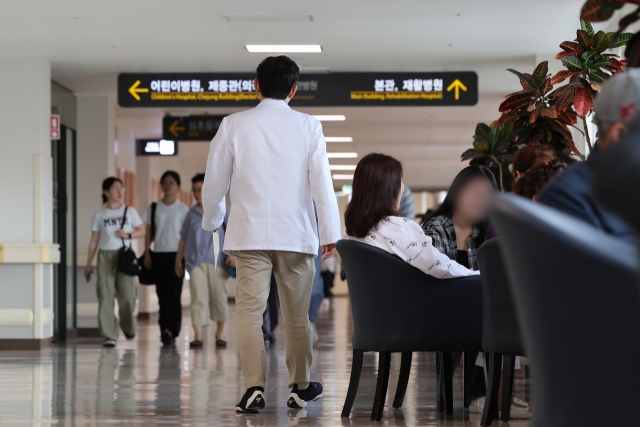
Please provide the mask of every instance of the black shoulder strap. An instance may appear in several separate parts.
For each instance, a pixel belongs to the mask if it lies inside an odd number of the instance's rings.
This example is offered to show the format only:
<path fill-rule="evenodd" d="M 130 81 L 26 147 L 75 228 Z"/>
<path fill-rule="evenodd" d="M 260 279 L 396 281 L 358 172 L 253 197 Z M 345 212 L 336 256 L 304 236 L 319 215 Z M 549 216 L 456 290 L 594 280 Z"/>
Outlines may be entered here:
<path fill-rule="evenodd" d="M 120 229 L 123 229 L 126 222 L 126 217 L 128 209 L 128 206 L 125 206 L 125 208 L 122 219 Z M 124 238 L 121 238 L 123 247 L 126 247 L 125 243 Z"/>
<path fill-rule="evenodd" d="M 156 229 L 155 221 L 155 217 L 157 205 L 157 202 L 153 202 L 151 206 L 151 220 L 150 218 L 151 224 L 150 223 L 151 229 L 151 239 L 153 242 L 155 235 L 155 227 Z"/>

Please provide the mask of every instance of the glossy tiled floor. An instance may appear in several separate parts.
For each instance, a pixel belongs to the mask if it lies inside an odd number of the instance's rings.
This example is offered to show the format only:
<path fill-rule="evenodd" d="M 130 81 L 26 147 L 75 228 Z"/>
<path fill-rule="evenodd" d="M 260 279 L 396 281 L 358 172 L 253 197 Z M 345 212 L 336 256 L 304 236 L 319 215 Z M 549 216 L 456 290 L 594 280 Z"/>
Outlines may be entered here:
<path fill-rule="evenodd" d="M 104 426 L 108 425 L 171 426 L 325 426 L 366 425 L 407 426 L 479 426 L 479 417 L 462 410 L 460 372 L 455 379 L 455 415 L 448 417 L 435 412 L 435 354 L 415 354 L 410 382 L 403 408 L 395 411 L 387 405 L 382 422 L 370 422 L 369 418 L 375 387 L 376 357 L 372 354 L 366 356 L 359 393 L 351 419 L 341 419 L 340 414 L 349 380 L 351 352 L 350 344 L 351 326 L 348 301 L 345 297 L 325 301 L 318 323 L 320 341 L 317 347 L 313 378 L 324 382 L 325 394 L 321 401 L 311 403 L 306 411 L 288 410 L 285 403 L 288 392 L 282 329 L 278 330 L 278 342 L 268 352 L 267 408 L 259 414 L 237 416 L 233 409 L 243 392 L 236 354 L 232 318 L 229 324 L 229 349 L 215 350 L 211 339 L 204 350 L 192 351 L 187 346 L 190 332 L 187 327 L 175 348 L 167 350 L 159 347 L 157 328 L 153 321 L 142 324 L 135 342 L 120 341 L 116 349 L 102 349 L 100 341 L 86 339 L 38 352 L 0 352 L 0 426 Z M 394 356 L 387 404 L 393 396 L 399 368 L 399 359 Z M 528 399 L 528 382 L 517 373 L 516 394 Z M 497 420 L 493 425 L 508 426 L 529 426 L 525 421 L 498 424 Z M 190 325 L 186 315 L 184 325 Z"/>

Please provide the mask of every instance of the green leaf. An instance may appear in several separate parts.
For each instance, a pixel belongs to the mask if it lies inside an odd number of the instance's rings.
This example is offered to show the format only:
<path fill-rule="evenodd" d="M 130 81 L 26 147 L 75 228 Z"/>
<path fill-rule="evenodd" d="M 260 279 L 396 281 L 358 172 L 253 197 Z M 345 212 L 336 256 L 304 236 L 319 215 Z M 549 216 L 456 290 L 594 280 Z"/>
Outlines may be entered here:
<path fill-rule="evenodd" d="M 586 31 L 582 30 L 577 30 L 577 40 L 580 45 L 585 48 L 591 48 L 592 45 L 594 41 L 592 36 L 587 33 Z"/>
<path fill-rule="evenodd" d="M 599 69 L 606 66 L 610 65 L 610 59 L 607 57 L 597 54 L 590 59 L 586 64 L 589 69 Z"/>
<path fill-rule="evenodd" d="M 634 34 L 632 33 L 623 33 L 618 36 L 618 38 L 614 40 L 612 38 L 613 44 L 609 47 L 614 48 L 624 46 L 626 46 Z"/>
<path fill-rule="evenodd" d="M 508 69 L 506 70 L 517 76 L 523 81 L 529 85 L 531 86 L 531 88 L 535 90 L 536 86 L 532 80 L 532 78 L 527 78 L 524 74 L 519 72 L 519 71 L 512 69 Z"/>
<path fill-rule="evenodd" d="M 534 83 L 536 88 L 538 89 L 542 86 L 546 79 L 548 72 L 548 61 L 544 61 L 539 63 L 535 69 L 532 75 L 532 79 Z"/>
<path fill-rule="evenodd" d="M 580 22 L 582 30 L 586 31 L 590 36 L 594 36 L 594 31 L 592 25 L 588 22 L 582 19 L 581 18 Z"/>
<path fill-rule="evenodd" d="M 603 83 L 607 80 L 608 76 L 606 74 L 599 70 L 590 70 L 590 71 L 588 75 L 590 80 L 599 84 Z"/>
<path fill-rule="evenodd" d="M 498 142 L 499 138 L 499 128 L 497 127 L 493 127 L 495 128 L 491 128 L 491 129 L 488 136 L 489 145 L 489 149 L 491 153 L 493 153 Z"/>
<path fill-rule="evenodd" d="M 483 123 L 478 123 L 476 127 L 476 129 L 474 137 L 474 141 L 478 141 L 479 142 L 483 141 L 487 141 L 488 135 L 490 130 L 489 126 Z"/>
<path fill-rule="evenodd" d="M 508 122 L 504 124 L 502 128 L 503 140 L 509 141 L 513 138 L 514 126 L 515 126 L 513 122 Z"/>
<path fill-rule="evenodd" d="M 593 58 L 598 53 L 594 50 L 589 50 L 585 52 L 580 56 L 581 61 L 583 64 L 587 64 L 591 58 Z"/>
<path fill-rule="evenodd" d="M 489 142 L 485 141 L 480 142 L 474 141 L 473 145 L 474 145 L 476 151 L 480 153 L 489 153 L 490 151 L 490 146 Z"/>
<path fill-rule="evenodd" d="M 468 160 L 476 158 L 480 158 L 485 156 L 485 154 L 479 152 L 474 148 L 473 148 L 466 150 L 461 156 L 462 160 Z"/>
<path fill-rule="evenodd" d="M 573 72 L 579 72 L 583 71 L 583 67 L 580 61 L 580 59 L 574 56 L 569 56 L 562 58 L 562 62 L 565 66 L 568 69 Z"/>
<path fill-rule="evenodd" d="M 608 49 L 610 43 L 610 39 L 608 35 L 602 31 L 598 31 L 598 33 L 594 36 L 594 40 L 595 48 L 598 52 L 602 52 Z"/>

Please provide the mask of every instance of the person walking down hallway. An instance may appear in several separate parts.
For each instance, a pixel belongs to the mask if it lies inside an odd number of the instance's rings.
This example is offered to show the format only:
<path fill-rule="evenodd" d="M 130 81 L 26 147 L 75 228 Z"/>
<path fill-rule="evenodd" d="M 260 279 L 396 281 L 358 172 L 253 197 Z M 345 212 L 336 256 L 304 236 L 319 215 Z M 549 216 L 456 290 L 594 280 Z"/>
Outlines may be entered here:
<path fill-rule="evenodd" d="M 202 188 L 205 175 L 200 173 L 192 177 L 192 191 L 197 204 L 189 211 L 182 226 L 178 252 L 175 261 L 175 272 L 178 277 L 182 277 L 184 273 L 183 258 L 190 275 L 191 316 L 194 333 L 194 339 L 190 344 L 190 348 L 203 348 L 202 328 L 208 325 L 210 319 L 217 323 L 216 336 L 216 347 L 226 347 L 227 343 L 224 338 L 224 326 L 228 316 L 227 290 L 225 281 L 227 277 L 222 253 L 214 253 L 214 238 L 218 238 L 222 249 L 224 242 L 224 227 L 220 228 L 216 235 L 202 228 L 203 209 L 202 204 Z"/>
<path fill-rule="evenodd" d="M 272 56 L 263 60 L 257 68 L 256 90 L 262 101 L 253 109 L 230 115 L 224 119 L 211 143 L 203 191 L 204 216 L 202 225 L 205 230 L 217 230 L 222 226 L 225 215 L 225 195 L 230 187 L 232 208 L 226 233 L 224 251 L 234 255 L 237 269 L 237 339 L 239 356 L 246 392 L 236 407 L 237 412 L 255 412 L 265 407 L 264 394 L 266 371 L 266 354 L 262 330 L 262 316 L 266 307 L 272 271 L 277 280 L 285 331 L 286 361 L 292 389 L 287 400 L 288 408 L 301 408 L 322 397 L 323 389 L 321 383 L 309 381 L 313 355 L 312 344 L 313 336 L 308 314 L 315 270 L 314 261 L 320 244 L 323 257 L 334 256 L 335 244 L 340 237 L 340 219 L 326 151 L 326 144 L 320 122 L 311 116 L 294 111 L 287 105 L 296 92 L 299 67 L 288 56 Z M 317 208 L 318 225 L 313 203 Z"/>
<path fill-rule="evenodd" d="M 181 329 L 182 311 L 181 300 L 183 277 L 176 274 L 176 257 L 179 245 L 181 228 L 188 211 L 188 207 L 177 199 L 181 182 L 179 174 L 174 171 L 166 171 L 161 177 L 160 182 L 163 194 L 162 200 L 154 203 L 148 208 L 143 217 L 147 230 L 145 241 L 145 250 L 144 263 L 145 267 L 151 270 L 156 281 L 156 291 L 159 303 L 159 323 L 161 334 L 161 342 L 165 345 L 173 344 Z M 150 232 L 154 223 L 154 235 Z M 152 242 L 153 242 L 153 252 L 150 247 Z"/>
<path fill-rule="evenodd" d="M 102 194 L 103 208 L 95 213 L 92 223 L 92 233 L 90 241 L 87 262 L 84 274 L 88 283 L 93 273 L 92 261 L 98 249 L 97 274 L 98 318 L 100 334 L 105 338 L 104 347 L 115 347 L 119 333 L 119 325 L 128 340 L 135 339 L 137 327 L 136 319 L 134 313 L 136 307 L 137 293 L 137 283 L 136 278 L 118 270 L 118 253 L 123 246 L 131 247 L 131 239 L 144 236 L 145 232 L 142 221 L 135 208 L 123 205 L 124 189 L 121 179 L 110 177 L 104 180 L 102 184 Z M 117 298 L 119 309 L 119 324 L 115 314 L 114 302 Z"/>

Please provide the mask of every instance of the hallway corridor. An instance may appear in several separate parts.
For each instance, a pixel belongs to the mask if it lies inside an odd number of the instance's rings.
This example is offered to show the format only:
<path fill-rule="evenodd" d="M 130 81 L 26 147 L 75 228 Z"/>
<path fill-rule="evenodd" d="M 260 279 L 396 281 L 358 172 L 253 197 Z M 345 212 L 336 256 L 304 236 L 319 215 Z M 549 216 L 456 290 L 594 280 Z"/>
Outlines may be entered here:
<path fill-rule="evenodd" d="M 348 298 L 336 298 L 324 301 L 317 324 L 320 340 L 317 346 L 312 378 L 323 382 L 325 389 L 324 398 L 299 411 L 288 410 L 285 403 L 288 394 L 284 347 L 283 330 L 277 329 L 277 342 L 268 352 L 268 380 L 266 394 L 267 409 L 256 415 L 235 415 L 234 407 L 243 392 L 235 347 L 234 324 L 235 306 L 231 305 L 228 332 L 229 348 L 216 350 L 211 329 L 203 350 L 189 350 L 188 343 L 191 337 L 190 321 L 185 311 L 183 332 L 173 349 L 161 349 L 155 318 L 141 323 L 136 341 L 128 342 L 121 338 L 116 349 L 102 349 L 100 339 L 82 339 L 38 352 L 0 352 L 0 426 L 100 426 L 124 424 L 144 426 L 331 426 L 374 425 L 399 426 L 479 426 L 480 416 L 462 410 L 462 389 L 461 370 L 457 370 L 454 382 L 454 416 L 450 418 L 435 411 L 435 353 L 415 354 L 409 386 L 403 408 L 395 411 L 390 407 L 401 361 L 399 355 L 394 355 L 385 411 L 382 421 L 378 423 L 369 421 L 374 392 L 377 358 L 372 354 L 366 355 L 359 393 L 350 419 L 341 419 L 340 415 L 349 380 L 351 353 L 351 322 Z M 517 371 L 515 395 L 530 401 L 529 386 L 521 371 Z M 522 421 L 499 424 L 496 420 L 493 426 L 528 426 L 529 422 Z"/>

